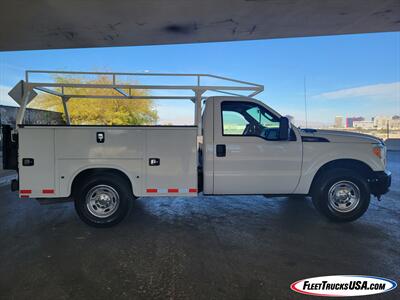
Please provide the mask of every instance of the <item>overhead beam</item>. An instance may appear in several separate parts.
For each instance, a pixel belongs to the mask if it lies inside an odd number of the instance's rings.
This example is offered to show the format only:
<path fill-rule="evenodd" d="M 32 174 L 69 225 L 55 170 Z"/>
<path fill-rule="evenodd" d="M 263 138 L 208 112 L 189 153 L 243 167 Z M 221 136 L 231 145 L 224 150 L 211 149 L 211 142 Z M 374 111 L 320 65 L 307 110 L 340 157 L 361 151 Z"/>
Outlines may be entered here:
<path fill-rule="evenodd" d="M 1 25 L 0 51 L 67 48 L 191 43 L 263 39 L 377 32 L 400 31 L 400 0 L 229 0 L 158 0 L 146 1 L 118 0 L 110 1 L 88 0 L 51 1 L 45 0 L 2 0 L 0 14 Z"/>

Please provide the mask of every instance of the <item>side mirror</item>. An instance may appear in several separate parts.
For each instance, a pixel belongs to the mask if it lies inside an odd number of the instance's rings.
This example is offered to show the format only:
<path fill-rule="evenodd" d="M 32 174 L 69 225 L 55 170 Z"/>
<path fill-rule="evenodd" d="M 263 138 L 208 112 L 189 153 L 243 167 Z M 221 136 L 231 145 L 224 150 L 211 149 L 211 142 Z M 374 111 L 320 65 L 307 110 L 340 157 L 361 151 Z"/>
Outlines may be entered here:
<path fill-rule="evenodd" d="M 290 134 L 290 123 L 288 118 L 286 117 L 281 117 L 280 120 L 279 135 L 279 139 L 282 140 L 289 140 Z"/>

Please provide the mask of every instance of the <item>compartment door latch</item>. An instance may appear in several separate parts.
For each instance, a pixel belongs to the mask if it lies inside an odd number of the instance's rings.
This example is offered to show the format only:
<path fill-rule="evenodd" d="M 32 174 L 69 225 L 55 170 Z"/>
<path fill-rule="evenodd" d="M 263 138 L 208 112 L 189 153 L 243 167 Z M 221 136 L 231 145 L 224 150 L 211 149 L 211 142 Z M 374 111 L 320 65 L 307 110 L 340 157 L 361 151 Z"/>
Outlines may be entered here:
<path fill-rule="evenodd" d="M 104 132 L 98 132 L 97 131 L 96 136 L 97 143 L 104 143 L 105 139 L 105 135 Z"/>
<path fill-rule="evenodd" d="M 160 164 L 160 159 L 158 158 L 149 158 L 149 166 L 159 166 Z"/>

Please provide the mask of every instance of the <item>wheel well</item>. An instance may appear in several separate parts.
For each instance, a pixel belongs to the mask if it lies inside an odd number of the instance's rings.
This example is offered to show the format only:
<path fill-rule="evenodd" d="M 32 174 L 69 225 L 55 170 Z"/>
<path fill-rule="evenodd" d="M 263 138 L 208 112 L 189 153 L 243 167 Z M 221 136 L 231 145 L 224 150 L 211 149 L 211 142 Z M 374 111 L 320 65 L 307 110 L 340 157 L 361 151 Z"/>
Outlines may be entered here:
<path fill-rule="evenodd" d="M 101 175 L 99 174 L 104 175 L 104 174 L 117 176 L 121 178 L 128 186 L 133 194 L 132 184 L 129 178 L 126 174 L 121 171 L 117 169 L 107 168 L 93 168 L 89 169 L 82 170 L 78 175 L 77 174 L 73 180 L 71 187 L 71 194 L 73 195 L 80 183 L 81 183 L 87 178 L 92 176 Z"/>
<path fill-rule="evenodd" d="M 365 163 L 361 161 L 353 159 L 339 159 L 337 160 L 331 161 L 319 168 L 313 179 L 310 190 L 310 193 L 312 193 L 314 186 L 319 178 L 320 178 L 322 174 L 329 170 L 335 169 L 336 168 L 340 168 L 347 169 L 358 172 L 358 173 L 366 179 L 367 179 L 372 175 L 373 171 L 370 166 L 369 166 Z"/>

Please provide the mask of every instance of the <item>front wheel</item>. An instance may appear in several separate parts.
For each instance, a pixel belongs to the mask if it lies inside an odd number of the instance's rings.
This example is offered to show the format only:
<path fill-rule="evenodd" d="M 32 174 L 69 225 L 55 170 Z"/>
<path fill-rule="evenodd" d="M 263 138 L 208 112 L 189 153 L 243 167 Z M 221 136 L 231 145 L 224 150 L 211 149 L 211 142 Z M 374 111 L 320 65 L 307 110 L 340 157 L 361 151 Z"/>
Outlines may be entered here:
<path fill-rule="evenodd" d="M 313 188 L 312 200 L 317 210 L 333 221 L 343 222 L 356 220 L 366 212 L 370 202 L 370 190 L 367 181 L 360 175 L 356 172 L 346 169 L 334 169 L 326 172 L 318 179 Z"/>
<path fill-rule="evenodd" d="M 117 176 L 109 175 L 98 175 L 90 178 L 81 184 L 78 188 L 74 196 L 75 200 L 75 208 L 81 220 L 90 225 L 96 227 L 110 227 L 122 221 L 122 220 L 127 214 L 131 206 L 131 202 L 132 194 L 126 182 Z"/>

